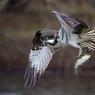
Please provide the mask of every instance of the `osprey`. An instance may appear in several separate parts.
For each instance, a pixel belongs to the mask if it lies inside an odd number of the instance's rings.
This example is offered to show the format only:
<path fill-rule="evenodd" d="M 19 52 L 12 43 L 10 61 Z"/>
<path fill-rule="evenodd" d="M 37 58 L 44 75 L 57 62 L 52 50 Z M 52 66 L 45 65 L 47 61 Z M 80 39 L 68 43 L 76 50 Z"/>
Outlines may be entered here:
<path fill-rule="evenodd" d="M 28 61 L 29 61 L 28 65 L 27 66 L 26 72 L 24 77 L 26 81 L 25 83 L 25 87 L 27 84 L 30 88 L 31 85 L 34 86 L 36 81 L 45 71 L 52 58 L 52 57 L 60 47 L 65 47 L 63 46 L 69 45 L 79 49 L 79 52 L 76 58 L 76 62 L 74 68 L 76 72 L 77 70 L 77 68 L 84 63 L 91 57 L 90 52 L 94 50 L 95 48 L 95 30 L 90 31 L 85 33 L 83 33 L 84 29 L 86 32 L 89 28 L 89 26 L 85 23 L 78 19 L 72 16 L 61 13 L 56 11 L 52 11 L 56 16 L 60 24 L 60 28 L 59 31 L 51 30 L 47 30 L 45 29 L 37 31 L 33 39 L 32 46 L 32 48 L 30 52 Z"/>

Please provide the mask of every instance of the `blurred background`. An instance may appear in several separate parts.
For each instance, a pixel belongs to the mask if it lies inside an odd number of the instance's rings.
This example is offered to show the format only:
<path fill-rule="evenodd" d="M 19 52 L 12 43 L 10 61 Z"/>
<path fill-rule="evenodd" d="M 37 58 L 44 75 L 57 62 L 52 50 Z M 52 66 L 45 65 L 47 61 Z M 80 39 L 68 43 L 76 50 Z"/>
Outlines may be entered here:
<path fill-rule="evenodd" d="M 35 87 L 33 88 L 25 88 L 23 87 L 24 83 L 24 75 L 26 67 L 28 57 L 32 44 L 32 40 L 37 30 L 42 29 L 52 29 L 57 30 L 59 29 L 59 25 L 55 16 L 50 12 L 53 10 L 64 12 L 73 15 L 82 20 L 90 25 L 91 29 L 94 29 L 95 25 L 95 0 L 0 0 L 0 95 L 27 95 L 25 94 L 32 95 L 94 95 L 95 93 L 95 60 L 94 55 L 95 57 L 95 53 L 93 50 L 92 55 L 92 57 L 89 62 L 87 62 L 81 67 L 79 67 L 78 73 L 77 77 L 75 74 L 73 69 L 76 55 L 78 50 L 72 47 L 62 48 L 58 53 L 57 51 L 57 55 L 54 55 L 53 59 L 50 63 L 48 68 L 45 73 L 37 82 Z"/>

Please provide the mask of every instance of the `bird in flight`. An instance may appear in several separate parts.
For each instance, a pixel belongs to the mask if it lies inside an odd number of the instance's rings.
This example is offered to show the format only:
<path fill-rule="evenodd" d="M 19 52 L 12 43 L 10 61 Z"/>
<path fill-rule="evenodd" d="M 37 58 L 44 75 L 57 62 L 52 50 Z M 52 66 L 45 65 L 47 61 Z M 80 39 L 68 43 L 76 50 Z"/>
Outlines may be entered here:
<path fill-rule="evenodd" d="M 89 27 L 87 24 L 80 20 L 72 16 L 55 11 L 51 11 L 54 13 L 58 20 L 60 25 L 60 27 L 59 31 L 51 30 L 46 29 L 38 30 L 35 35 L 32 42 L 32 47 L 29 55 L 27 67 L 24 78 L 25 78 L 25 85 L 23 86 L 27 86 L 30 87 L 31 85 L 34 86 L 36 82 L 36 81 L 45 71 L 53 56 L 61 47 L 66 47 L 64 46 L 69 45 L 79 49 L 79 52 L 77 56 L 76 55 L 76 60 L 74 68 L 77 73 L 77 71 L 78 67 L 84 63 L 88 60 L 89 60 L 91 56 L 90 52 L 95 50 L 95 30 L 88 31 Z M 83 31 L 87 31 L 88 32 L 83 32 Z"/>

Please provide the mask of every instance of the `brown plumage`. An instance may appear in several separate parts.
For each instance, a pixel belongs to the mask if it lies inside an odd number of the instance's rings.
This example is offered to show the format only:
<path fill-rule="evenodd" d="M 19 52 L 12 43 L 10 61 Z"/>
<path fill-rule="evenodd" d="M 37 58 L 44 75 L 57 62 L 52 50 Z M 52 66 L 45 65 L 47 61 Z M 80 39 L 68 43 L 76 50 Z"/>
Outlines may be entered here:
<path fill-rule="evenodd" d="M 84 48 L 88 49 L 88 52 L 95 50 L 95 30 L 91 30 L 93 31 L 90 31 L 86 33 L 81 34 L 80 36 L 82 40 L 82 43 L 81 41 L 80 45 L 84 50 Z"/>

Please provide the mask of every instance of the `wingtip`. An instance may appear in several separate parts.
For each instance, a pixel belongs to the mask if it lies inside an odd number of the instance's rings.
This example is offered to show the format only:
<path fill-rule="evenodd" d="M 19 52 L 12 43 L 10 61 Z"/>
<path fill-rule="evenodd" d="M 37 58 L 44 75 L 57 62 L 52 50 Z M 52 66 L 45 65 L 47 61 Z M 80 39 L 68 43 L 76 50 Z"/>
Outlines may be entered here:
<path fill-rule="evenodd" d="M 53 10 L 52 13 L 56 14 L 56 11 Z"/>
<path fill-rule="evenodd" d="M 51 12 L 58 15 L 59 14 L 61 14 L 61 12 L 59 11 L 52 10 L 54 11 Z"/>
<path fill-rule="evenodd" d="M 25 82 L 24 87 L 26 87 L 30 88 L 31 86 L 34 87 L 37 79 L 37 75 L 34 71 L 34 68 L 30 68 L 27 72 L 27 74 L 25 78 Z"/>
<path fill-rule="evenodd" d="M 67 15 L 62 12 L 53 10 L 52 13 L 59 15 L 65 15 L 63 16 Z"/>
<path fill-rule="evenodd" d="M 64 14 L 59 11 L 52 10 L 54 11 L 51 12 L 58 15 L 62 14 Z"/>

